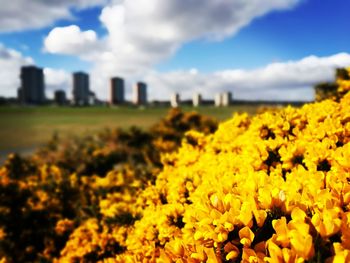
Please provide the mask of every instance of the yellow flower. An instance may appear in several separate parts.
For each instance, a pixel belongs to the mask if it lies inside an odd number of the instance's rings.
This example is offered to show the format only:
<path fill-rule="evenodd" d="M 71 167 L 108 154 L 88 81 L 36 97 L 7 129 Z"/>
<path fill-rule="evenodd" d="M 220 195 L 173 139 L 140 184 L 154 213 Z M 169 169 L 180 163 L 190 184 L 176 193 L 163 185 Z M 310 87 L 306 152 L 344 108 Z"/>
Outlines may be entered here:
<path fill-rule="evenodd" d="M 288 234 L 289 230 L 286 222 L 286 218 L 284 217 L 280 218 L 282 219 L 274 220 L 272 221 L 272 225 L 274 229 L 276 232 L 276 243 L 283 247 L 289 247 L 290 241 L 289 243 L 289 238 Z"/>
<path fill-rule="evenodd" d="M 338 208 L 332 208 L 330 209 L 325 209 L 322 211 L 318 211 L 313 215 L 312 219 L 312 223 L 315 227 L 316 229 L 322 237 L 328 237 L 335 234 L 336 233 L 340 230 L 341 226 L 341 220 L 339 217 L 340 212 Z"/>
<path fill-rule="evenodd" d="M 240 243 L 245 247 L 250 247 L 250 246 L 254 239 L 254 234 L 249 227 L 244 227 L 239 231 Z"/>

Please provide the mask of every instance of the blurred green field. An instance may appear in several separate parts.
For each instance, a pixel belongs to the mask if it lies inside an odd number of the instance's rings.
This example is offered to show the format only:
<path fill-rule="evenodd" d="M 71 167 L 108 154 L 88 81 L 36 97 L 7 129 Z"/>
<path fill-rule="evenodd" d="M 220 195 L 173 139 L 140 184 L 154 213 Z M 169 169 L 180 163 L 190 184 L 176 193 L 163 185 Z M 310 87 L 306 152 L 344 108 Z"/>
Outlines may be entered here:
<path fill-rule="evenodd" d="M 138 126 L 142 128 L 147 128 L 154 124 L 168 112 L 170 108 L 162 107 L 134 108 L 130 107 L 84 107 L 80 108 L 47 106 L 43 107 L 6 107 L 0 107 L 0 157 L 4 157 L 11 152 L 27 153 L 31 152 L 37 147 L 48 141 L 55 132 L 62 137 L 74 135 L 92 134 L 97 131 L 107 127 L 111 128 L 116 127 L 127 128 L 133 126 Z M 190 107 L 181 107 L 185 111 L 194 111 L 217 118 L 219 120 L 224 120 L 230 118 L 234 112 L 247 112 L 252 114 L 256 112 L 257 107 L 252 105 L 237 105 L 235 106 L 218 108 L 211 106 L 204 106 L 196 108 Z"/>

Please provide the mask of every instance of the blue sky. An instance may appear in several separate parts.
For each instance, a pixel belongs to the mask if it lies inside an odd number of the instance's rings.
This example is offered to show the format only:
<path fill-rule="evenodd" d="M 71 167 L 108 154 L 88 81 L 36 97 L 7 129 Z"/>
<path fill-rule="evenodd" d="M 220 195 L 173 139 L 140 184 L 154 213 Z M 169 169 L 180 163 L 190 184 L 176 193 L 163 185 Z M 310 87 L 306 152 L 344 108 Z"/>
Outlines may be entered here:
<path fill-rule="evenodd" d="M 349 52 L 350 34 L 345 33 L 350 30 L 350 21 L 348 12 L 350 9 L 350 1 L 338 0 L 306 0 L 291 10 L 274 12 L 256 19 L 249 25 L 244 28 L 235 36 L 228 38 L 221 42 L 194 41 L 185 45 L 173 58 L 166 62 L 161 64 L 159 69 L 164 70 L 171 70 L 172 68 L 191 67 L 195 67 L 206 72 L 231 68 L 244 68 L 249 69 L 262 66 L 275 61 L 297 60 L 310 55 L 327 56 L 342 52 Z"/>
<path fill-rule="evenodd" d="M 47 96 L 50 97 L 54 89 L 63 89 L 71 93 L 71 72 L 81 70 L 91 73 L 92 88 L 103 99 L 108 99 L 108 78 L 118 75 L 125 78 L 127 82 L 127 95 L 131 96 L 131 85 L 138 80 L 145 80 L 149 85 L 150 98 L 166 99 L 174 92 L 179 92 L 182 97 L 189 97 L 194 92 L 202 92 L 206 98 L 213 97 L 215 93 L 231 90 L 236 98 L 249 99 L 268 99 L 272 97 L 283 100 L 294 99 L 309 100 L 313 99 L 312 85 L 321 81 L 331 81 L 335 67 L 350 66 L 349 45 L 350 41 L 348 11 L 350 7 L 350 2 L 343 0 L 303 0 L 263 1 L 221 0 L 215 3 L 211 0 L 192 0 L 187 2 L 174 0 L 163 1 L 157 0 L 126 0 L 122 1 L 96 0 L 53 1 L 49 4 L 33 0 L 25 11 L 19 7 L 25 0 L 12 0 L 12 4 L 0 10 L 0 65 L 12 71 L 0 73 L 0 77 L 9 79 L 0 85 L 0 96 L 15 96 L 19 81 L 15 69 L 24 64 L 35 64 L 46 69 Z M 28 18 L 28 12 L 33 16 Z"/>

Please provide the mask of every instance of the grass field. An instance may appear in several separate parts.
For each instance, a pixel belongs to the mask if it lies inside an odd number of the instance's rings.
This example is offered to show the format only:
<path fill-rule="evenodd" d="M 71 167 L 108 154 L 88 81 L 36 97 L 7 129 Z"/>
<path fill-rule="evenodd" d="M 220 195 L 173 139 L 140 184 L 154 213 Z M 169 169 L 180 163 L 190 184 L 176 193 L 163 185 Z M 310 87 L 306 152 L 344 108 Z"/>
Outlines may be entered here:
<path fill-rule="evenodd" d="M 143 128 L 147 128 L 154 124 L 168 112 L 169 108 L 160 107 L 148 108 L 117 107 L 113 108 L 103 107 L 86 107 L 82 108 L 62 107 L 52 107 L 46 106 L 44 107 L 0 107 L 0 158 L 5 156 L 11 152 L 27 153 L 31 152 L 37 147 L 41 145 L 50 139 L 54 133 L 58 133 L 61 137 L 73 135 L 90 134 L 107 127 L 111 128 L 116 127 L 127 128 L 131 126 L 138 126 Z M 203 114 L 215 117 L 219 120 L 224 120 L 232 116 L 233 112 L 245 112 L 253 113 L 257 110 L 255 106 L 235 106 L 220 108 L 209 106 L 198 107 L 200 108 L 187 107 L 183 107 L 183 111 L 197 111 Z"/>

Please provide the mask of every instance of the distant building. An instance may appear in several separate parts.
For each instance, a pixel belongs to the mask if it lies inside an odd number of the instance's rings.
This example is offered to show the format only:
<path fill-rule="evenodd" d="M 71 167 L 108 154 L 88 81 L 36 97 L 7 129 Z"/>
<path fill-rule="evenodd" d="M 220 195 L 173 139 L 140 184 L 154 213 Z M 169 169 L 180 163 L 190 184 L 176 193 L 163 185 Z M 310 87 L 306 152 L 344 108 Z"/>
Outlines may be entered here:
<path fill-rule="evenodd" d="M 89 91 L 88 96 L 88 105 L 94 105 L 98 104 L 98 100 L 95 93 L 91 91 Z"/>
<path fill-rule="evenodd" d="M 194 94 L 193 95 L 192 102 L 193 106 L 197 107 L 198 106 L 202 104 L 202 97 L 200 93 L 196 93 Z"/>
<path fill-rule="evenodd" d="M 215 95 L 215 101 L 214 99 L 215 106 L 219 107 L 222 106 L 229 106 L 232 102 L 232 93 L 230 92 L 222 92 L 224 93 L 219 93 Z"/>
<path fill-rule="evenodd" d="M 23 66 L 21 69 L 20 79 L 21 77 L 21 86 L 18 92 L 18 99 L 21 103 L 26 104 L 43 104 L 45 101 L 44 80 L 43 69 L 35 66 Z"/>
<path fill-rule="evenodd" d="M 142 82 L 138 82 L 134 87 L 133 96 L 134 96 L 133 101 L 134 104 L 139 105 L 143 105 L 147 103 L 147 86 L 146 84 Z"/>
<path fill-rule="evenodd" d="M 231 104 L 232 100 L 232 93 L 230 92 L 225 92 L 221 94 L 222 98 L 221 99 L 222 106 L 229 106 Z"/>
<path fill-rule="evenodd" d="M 73 101 L 75 105 L 88 105 L 89 103 L 89 75 L 83 72 L 77 72 L 73 73 Z"/>
<path fill-rule="evenodd" d="M 173 94 L 172 94 L 170 99 L 170 103 L 172 107 L 178 107 L 180 103 L 180 97 L 179 93 L 175 93 Z"/>
<path fill-rule="evenodd" d="M 118 104 L 122 104 L 125 102 L 124 95 L 124 81 L 123 79 L 118 77 L 115 77 L 111 79 L 110 86 L 110 104 L 114 105 Z"/>
<path fill-rule="evenodd" d="M 222 106 L 222 96 L 219 92 L 217 95 L 216 93 L 214 100 L 215 106 L 219 107 Z"/>
<path fill-rule="evenodd" d="M 54 94 L 54 100 L 57 105 L 65 105 L 67 103 L 66 94 L 64 90 L 56 90 Z"/>

